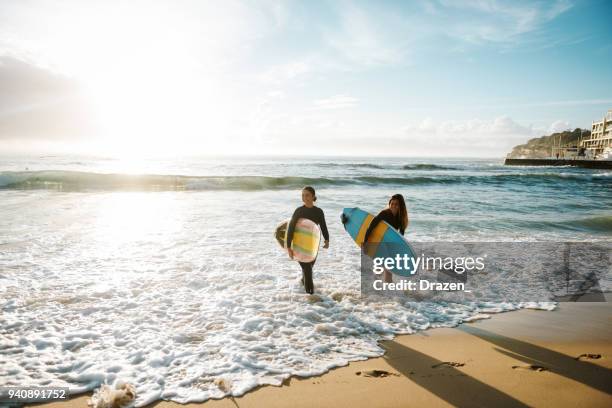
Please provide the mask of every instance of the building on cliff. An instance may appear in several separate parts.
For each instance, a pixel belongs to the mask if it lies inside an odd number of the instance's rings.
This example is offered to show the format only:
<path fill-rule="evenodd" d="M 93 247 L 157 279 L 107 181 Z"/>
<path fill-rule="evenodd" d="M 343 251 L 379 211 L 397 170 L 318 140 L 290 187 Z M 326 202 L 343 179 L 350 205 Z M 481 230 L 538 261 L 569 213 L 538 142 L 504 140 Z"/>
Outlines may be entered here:
<path fill-rule="evenodd" d="M 592 122 L 591 134 L 589 138 L 582 140 L 580 146 L 586 150 L 590 150 L 595 158 L 607 158 L 607 154 L 612 150 L 612 109 L 610 109 L 602 120 Z"/>

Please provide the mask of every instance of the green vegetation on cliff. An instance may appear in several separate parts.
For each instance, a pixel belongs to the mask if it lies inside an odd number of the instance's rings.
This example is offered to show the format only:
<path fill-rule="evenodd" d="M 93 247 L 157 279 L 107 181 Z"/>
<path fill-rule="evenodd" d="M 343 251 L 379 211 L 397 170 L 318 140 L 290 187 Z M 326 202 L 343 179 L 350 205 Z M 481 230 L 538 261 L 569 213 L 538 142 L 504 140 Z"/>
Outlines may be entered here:
<path fill-rule="evenodd" d="M 551 156 L 552 148 L 561 145 L 561 147 L 568 147 L 577 146 L 582 132 L 582 139 L 586 138 L 590 136 L 590 131 L 577 128 L 572 131 L 565 131 L 551 134 L 551 135 L 530 139 L 527 143 L 515 146 L 508 157 L 511 158 L 546 158 Z"/>

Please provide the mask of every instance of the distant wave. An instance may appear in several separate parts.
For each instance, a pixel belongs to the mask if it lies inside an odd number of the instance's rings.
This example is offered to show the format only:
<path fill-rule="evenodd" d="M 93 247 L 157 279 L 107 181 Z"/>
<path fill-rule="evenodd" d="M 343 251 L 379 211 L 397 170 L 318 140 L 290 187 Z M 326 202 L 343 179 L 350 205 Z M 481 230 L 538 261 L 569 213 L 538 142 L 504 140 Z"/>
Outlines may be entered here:
<path fill-rule="evenodd" d="M 543 221 L 529 222 L 529 228 L 540 229 L 538 230 L 549 231 L 553 228 L 560 230 L 582 231 L 586 231 L 594 233 L 605 233 L 607 234 L 612 232 L 612 216 L 595 216 L 591 217 L 580 218 L 558 221 Z"/>
<path fill-rule="evenodd" d="M 420 164 L 410 164 L 402 166 L 402 169 L 407 170 L 455 170 L 458 168 L 454 167 L 437 165 L 433 164 L 428 164 L 422 163 Z"/>
<path fill-rule="evenodd" d="M 385 169 L 385 167 L 384 166 L 371 163 L 344 163 L 341 162 L 337 163 L 316 163 L 316 166 L 321 167 L 347 167 L 360 168 L 381 169 Z"/>
<path fill-rule="evenodd" d="M 580 174 L 566 173 L 483 174 L 479 175 L 444 175 L 393 177 L 372 176 L 342 177 L 308 177 L 286 176 L 282 177 L 264 176 L 204 176 L 107 174 L 71 171 L 28 171 L 24 172 L 0 172 L 0 189 L 45 189 L 71 191 L 100 190 L 132 190 L 155 191 L 178 190 L 238 190 L 251 191 L 301 188 L 305 185 L 313 185 L 317 187 L 348 186 L 369 186 L 392 185 L 399 186 L 422 185 L 475 184 L 491 184 L 520 183 L 529 185 L 540 183 L 560 183 L 568 181 L 581 182 L 597 182 L 612 187 L 608 180 L 612 178 L 612 173 Z"/>
<path fill-rule="evenodd" d="M 320 167 L 344 167 L 363 168 L 378 169 L 397 168 L 397 165 L 391 166 L 386 166 L 370 163 L 347 163 L 339 162 L 337 163 L 317 163 L 316 165 Z M 458 168 L 454 167 L 446 166 L 432 164 L 421 163 L 417 164 L 409 164 L 401 166 L 402 169 L 407 170 L 454 170 Z"/>
<path fill-rule="evenodd" d="M 612 216 L 597 216 L 593 217 L 584 218 L 573 221 L 569 223 L 577 226 L 577 227 L 592 231 L 605 232 L 612 232 Z"/>
<path fill-rule="evenodd" d="M 369 176 L 330 178 L 322 177 L 299 177 L 287 176 L 283 177 L 263 176 L 200 176 L 107 174 L 70 171 L 33 171 L 29 172 L 0 172 L 0 189 L 47 189 L 73 191 L 96 190 L 149 190 L 153 191 L 174 190 L 242 190 L 249 191 L 283 189 L 300 188 L 306 185 L 314 185 L 318 187 L 362 185 L 402 185 L 436 183 L 455 183 L 460 181 L 446 178 L 418 177 L 385 177 Z"/>

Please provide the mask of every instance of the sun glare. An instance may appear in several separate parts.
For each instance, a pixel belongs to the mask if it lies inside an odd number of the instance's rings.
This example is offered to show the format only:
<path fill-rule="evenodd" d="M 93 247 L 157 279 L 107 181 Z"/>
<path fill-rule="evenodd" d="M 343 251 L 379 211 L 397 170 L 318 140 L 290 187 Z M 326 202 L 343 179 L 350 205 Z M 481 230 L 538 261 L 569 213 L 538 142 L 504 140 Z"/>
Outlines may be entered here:
<path fill-rule="evenodd" d="M 63 27 L 47 39 L 47 54 L 53 53 L 62 70 L 71 74 L 81 83 L 94 110 L 97 139 L 90 143 L 99 153 L 122 158 L 134 158 L 199 151 L 221 151 L 225 147 L 218 141 L 231 120 L 229 99 L 225 97 L 226 84 L 220 83 L 214 63 L 221 57 L 219 51 L 226 42 L 229 48 L 234 40 L 220 31 L 220 25 L 193 20 L 189 16 L 158 5 L 147 5 L 143 7 L 129 3 L 118 8 L 99 4 L 56 17 L 55 25 Z"/>

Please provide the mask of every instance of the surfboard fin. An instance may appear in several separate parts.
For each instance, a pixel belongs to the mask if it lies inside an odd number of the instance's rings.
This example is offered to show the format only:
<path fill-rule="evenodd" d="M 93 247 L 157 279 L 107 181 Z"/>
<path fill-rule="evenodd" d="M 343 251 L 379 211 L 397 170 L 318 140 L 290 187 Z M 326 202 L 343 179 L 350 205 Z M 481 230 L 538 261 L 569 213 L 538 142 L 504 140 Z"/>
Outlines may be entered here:
<path fill-rule="evenodd" d="M 342 224 L 346 224 L 348 221 L 349 220 L 347 216 L 343 213 L 341 215 L 341 220 Z"/>

